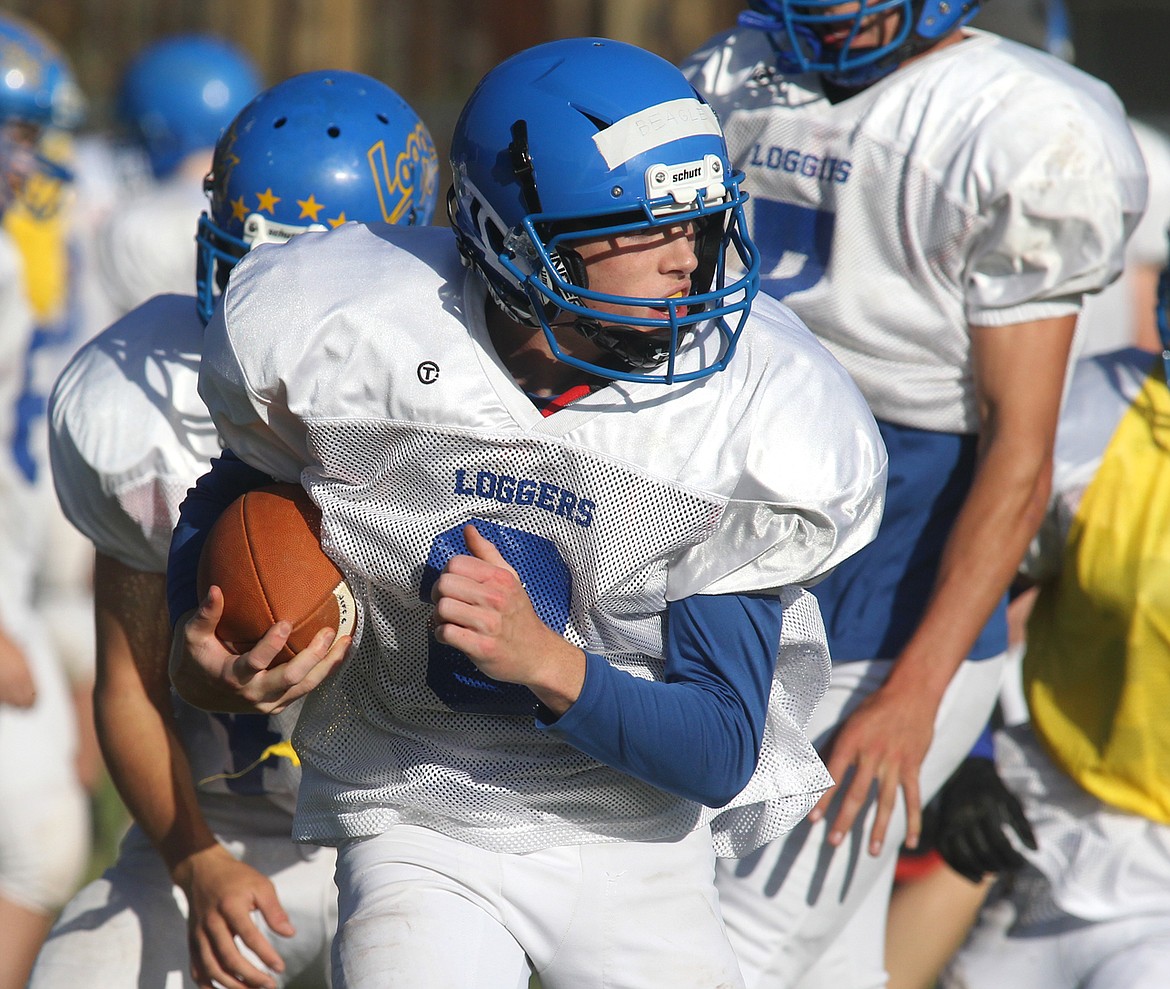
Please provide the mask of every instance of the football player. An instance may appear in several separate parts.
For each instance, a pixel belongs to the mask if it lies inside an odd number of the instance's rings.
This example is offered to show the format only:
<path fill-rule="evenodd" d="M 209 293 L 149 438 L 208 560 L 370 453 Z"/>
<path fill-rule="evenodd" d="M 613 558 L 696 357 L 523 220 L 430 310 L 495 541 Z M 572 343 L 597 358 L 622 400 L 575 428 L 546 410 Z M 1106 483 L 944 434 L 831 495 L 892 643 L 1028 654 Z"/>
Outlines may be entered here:
<path fill-rule="evenodd" d="M 6 230 L 0 230 L 0 529 L 0 562 L 6 575 L 0 593 L 0 926 L 6 942 L 0 957 L 0 987 L 15 989 L 24 986 L 32 960 L 55 914 L 80 882 L 89 849 L 88 803 L 76 771 L 77 726 L 64 675 L 35 601 L 36 575 L 42 564 L 43 540 L 50 522 L 45 455 L 43 395 L 35 393 L 37 336 L 20 251 Z M 68 179 L 66 171 L 45 153 L 44 140 L 49 128 L 74 126 L 80 118 L 81 99 L 67 61 L 55 43 L 27 22 L 6 13 L 0 16 L 0 213 L 18 202 L 32 211 L 35 203 L 56 201 L 58 196 L 33 196 Z"/>
<path fill-rule="evenodd" d="M 1040 588 L 1029 620 L 1022 669 L 1030 719 L 996 734 L 996 760 L 1001 776 L 1020 799 L 1036 831 L 1038 849 L 1022 851 L 1028 866 L 993 890 L 969 939 L 947 968 L 942 985 L 972 989 L 1041 985 L 1055 989 L 1154 989 L 1164 983 L 1170 959 L 1170 786 L 1164 769 L 1170 749 L 1170 730 L 1158 714 L 1167 699 L 1170 638 L 1166 623 L 1165 569 L 1170 531 L 1164 512 L 1170 501 L 1170 390 L 1166 387 L 1170 347 L 1170 269 L 1162 274 L 1156 320 L 1164 346 L 1160 356 L 1132 348 L 1080 360 L 1072 377 L 1057 436 L 1053 494 L 1041 529 L 1021 567 L 1022 579 Z M 970 839 L 967 846 L 982 853 L 975 866 L 994 871 L 995 846 Z"/>
<path fill-rule="evenodd" d="M 273 711 L 307 693 L 294 739 L 305 765 L 295 827 L 301 839 L 338 847 L 339 916 L 334 987 L 525 987 L 534 971 L 546 989 L 612 984 L 634 987 L 742 985 L 717 912 L 713 857 L 742 853 L 795 825 L 829 782 L 801 729 L 823 686 L 827 659 L 814 599 L 802 589 L 870 540 L 881 511 L 886 456 L 856 387 L 788 310 L 758 293 L 758 254 L 744 227 L 744 198 L 716 117 L 675 67 L 642 48 L 580 37 L 533 47 L 491 69 L 468 99 L 451 138 L 450 228 L 350 227 L 241 261 L 209 330 L 199 386 L 230 449 L 255 471 L 251 484 L 300 480 L 323 511 L 323 543 L 359 599 L 354 637 L 323 632 L 288 665 L 268 666 L 289 632 L 280 622 L 251 651 L 235 656 L 213 635 L 224 601 L 217 587 L 199 604 L 189 589 L 200 534 L 233 491 L 214 469 L 186 501 L 171 551 L 173 613 L 195 609 L 179 629 L 175 684 L 202 702 Z"/>
<path fill-rule="evenodd" d="M 921 830 L 921 807 L 970 749 L 995 702 L 1006 645 L 1005 592 L 1042 514 L 1050 482 L 1053 437 L 1072 335 L 1083 295 L 1106 286 L 1121 269 L 1124 243 L 1144 209 L 1145 170 L 1119 101 L 1107 86 L 1045 53 L 966 27 L 980 4 L 939 0 L 752 0 L 737 29 L 712 39 L 688 61 L 686 71 L 712 102 L 725 125 L 735 166 L 745 170 L 751 230 L 761 248 L 763 289 L 785 300 L 850 371 L 879 421 L 891 463 L 890 497 L 878 539 L 816 587 L 834 659 L 831 692 L 814 717 L 817 743 L 838 786 L 814 807 L 806 828 L 746 861 L 720 867 L 720 900 L 750 986 L 856 987 L 883 984 L 882 937 L 894 863 L 903 838 L 913 848 Z"/>
<path fill-rule="evenodd" d="M 216 145 L 207 184 L 211 204 L 198 224 L 197 294 L 156 296 L 113 325 L 80 350 L 57 382 L 51 404 L 53 477 L 67 517 L 95 544 L 98 645 L 97 724 L 109 771 L 135 821 L 113 866 L 67 904 L 37 962 L 31 986 L 176 984 L 225 987 L 328 984 L 328 949 L 336 914 L 332 851 L 293 845 L 290 827 L 300 768 L 288 740 L 296 709 L 275 717 L 210 715 L 173 700 L 165 664 L 170 634 L 165 601 L 165 559 L 180 500 L 221 446 L 196 387 L 205 323 L 234 264 L 246 253 L 362 218 L 408 224 L 429 223 L 437 198 L 438 165 L 429 132 L 414 111 L 391 89 L 366 75 L 321 70 L 293 77 L 265 91 L 241 110 Z"/>
<path fill-rule="evenodd" d="M 154 181 L 120 201 L 95 233 L 93 265 L 116 318 L 156 294 L 189 292 L 191 273 L 191 228 L 207 204 L 201 185 L 217 141 L 239 110 L 263 88 L 259 73 L 248 55 L 221 38 L 198 35 L 183 35 L 162 39 L 144 48 L 128 66 L 120 83 L 116 111 L 131 140 L 145 152 Z"/>

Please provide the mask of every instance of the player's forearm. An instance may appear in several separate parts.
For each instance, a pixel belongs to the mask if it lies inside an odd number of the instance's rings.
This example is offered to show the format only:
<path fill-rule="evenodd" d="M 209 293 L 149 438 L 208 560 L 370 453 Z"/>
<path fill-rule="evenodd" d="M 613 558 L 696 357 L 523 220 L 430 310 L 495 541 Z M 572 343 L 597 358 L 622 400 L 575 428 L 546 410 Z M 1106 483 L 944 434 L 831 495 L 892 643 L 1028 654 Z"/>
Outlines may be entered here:
<path fill-rule="evenodd" d="M 547 730 L 599 761 L 684 798 L 710 806 L 723 806 L 739 793 L 751 777 L 758 760 L 780 637 L 783 609 L 778 599 L 760 595 L 697 596 L 670 605 L 663 681 L 642 680 L 612 666 L 602 657 L 590 655 L 584 686 L 576 703 Z"/>
<path fill-rule="evenodd" d="M 199 810 L 187 758 L 177 735 L 165 662 L 169 630 L 165 610 L 165 579 L 162 574 L 136 570 L 99 551 L 95 560 L 96 675 L 94 693 L 95 728 L 111 777 L 131 815 L 164 857 L 169 867 L 214 840 Z"/>
<path fill-rule="evenodd" d="M 95 715 L 99 741 L 112 780 L 130 814 L 162 856 L 170 870 L 193 854 L 214 844 L 215 839 L 200 810 L 188 762 L 168 714 L 159 711 L 146 695 L 114 682 L 101 683 L 95 694 Z"/>

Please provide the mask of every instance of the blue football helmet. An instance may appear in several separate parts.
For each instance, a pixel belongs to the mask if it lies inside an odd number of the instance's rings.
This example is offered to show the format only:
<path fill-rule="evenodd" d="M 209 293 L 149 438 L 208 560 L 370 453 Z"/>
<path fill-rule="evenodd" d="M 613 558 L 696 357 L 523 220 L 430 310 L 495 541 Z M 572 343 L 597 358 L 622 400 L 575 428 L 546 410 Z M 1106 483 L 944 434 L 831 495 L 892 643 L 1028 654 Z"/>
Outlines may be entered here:
<path fill-rule="evenodd" d="M 85 103 L 65 55 L 51 39 L 31 24 L 11 14 L 0 14 L 0 166 L 5 179 L 0 185 L 0 212 L 7 208 L 16 196 L 21 196 L 34 216 L 46 216 L 60 203 L 60 187 L 73 178 L 65 163 L 46 153 L 44 137 L 50 129 L 64 130 L 76 127 L 84 115 Z M 35 183 L 36 197 L 29 194 Z"/>
<path fill-rule="evenodd" d="M 888 74 L 908 58 L 922 51 L 975 16 L 983 0 L 856 0 L 856 6 L 843 4 L 841 0 L 749 0 L 750 9 L 739 16 L 741 26 L 767 31 L 773 40 L 780 69 L 787 73 L 818 72 L 831 82 L 846 87 L 865 86 Z M 900 13 L 899 25 L 894 37 L 885 45 L 853 47 L 853 42 L 871 16 Z M 845 35 L 842 40 L 827 44 L 822 40 L 828 33 Z"/>
<path fill-rule="evenodd" d="M 132 136 L 146 151 L 154 176 L 164 179 L 190 154 L 201 149 L 211 149 L 236 113 L 261 90 L 261 79 L 251 60 L 237 48 L 220 38 L 192 35 L 168 38 L 146 47 L 131 63 L 122 77 L 118 99 L 118 115 Z"/>
<path fill-rule="evenodd" d="M 393 89 L 367 75 L 341 70 L 321 70 L 294 76 L 264 91 L 241 110 L 215 146 L 211 170 L 204 182 L 211 204 L 199 221 L 196 285 L 199 312 L 205 323 L 210 319 L 217 293 L 226 283 L 230 268 L 251 248 L 262 243 L 282 243 L 301 231 L 329 229 L 351 221 L 420 225 L 430 223 L 437 201 L 439 167 L 433 141 L 421 119 Z"/>
<path fill-rule="evenodd" d="M 512 57 L 489 72 L 472 93 L 456 125 L 450 150 L 454 182 L 448 200 L 448 213 L 463 258 L 484 279 L 494 302 L 514 321 L 541 327 L 556 358 L 594 374 L 619 380 L 669 382 L 697 379 L 721 370 L 731 358 L 759 286 L 759 253 L 747 232 L 739 173 L 733 171 L 715 114 L 672 64 L 642 49 L 612 40 L 576 38 L 539 45 Z M 664 299 L 631 298 L 592 291 L 574 241 L 686 224 L 694 224 L 698 262 L 688 296 Z M 676 373 L 676 357 L 691 329 L 712 320 L 722 339 L 717 358 L 699 370 Z M 571 326 L 615 358 L 617 367 L 583 361 L 563 351 L 555 330 Z M 630 317 L 623 326 L 591 303 L 599 303 L 660 309 L 664 318 Z M 744 274 L 732 278 L 728 272 L 728 249 L 733 247 Z"/>

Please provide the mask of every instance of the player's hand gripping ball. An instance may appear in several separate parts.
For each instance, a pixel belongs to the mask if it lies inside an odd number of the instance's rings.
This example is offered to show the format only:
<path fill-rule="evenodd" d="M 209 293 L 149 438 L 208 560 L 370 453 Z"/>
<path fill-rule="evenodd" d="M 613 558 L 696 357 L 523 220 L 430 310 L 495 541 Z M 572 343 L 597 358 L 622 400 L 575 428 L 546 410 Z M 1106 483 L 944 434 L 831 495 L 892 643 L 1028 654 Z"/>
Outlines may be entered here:
<path fill-rule="evenodd" d="M 215 634 L 235 652 L 247 652 L 276 621 L 289 621 L 293 631 L 274 663 L 287 662 L 309 645 L 316 632 L 327 626 L 338 630 L 338 634 L 351 634 L 356 621 L 355 600 L 341 573 L 320 545 L 321 514 L 301 485 L 284 483 L 251 490 L 234 501 L 216 521 L 202 550 L 197 573 L 198 590 L 201 599 L 213 583 L 221 587 L 224 597 L 224 611 Z"/>

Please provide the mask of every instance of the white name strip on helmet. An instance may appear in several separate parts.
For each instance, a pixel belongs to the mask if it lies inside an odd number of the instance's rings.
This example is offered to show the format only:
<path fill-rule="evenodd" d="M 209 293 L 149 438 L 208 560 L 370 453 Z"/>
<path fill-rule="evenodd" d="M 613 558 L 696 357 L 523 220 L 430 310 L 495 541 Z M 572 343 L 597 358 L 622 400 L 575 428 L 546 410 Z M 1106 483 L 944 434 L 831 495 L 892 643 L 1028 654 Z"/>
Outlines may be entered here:
<path fill-rule="evenodd" d="M 694 98 L 682 98 L 658 104 L 619 120 L 593 137 L 594 142 L 610 169 L 616 168 L 643 153 L 663 144 L 686 137 L 723 134 L 713 111 L 708 105 Z"/>

